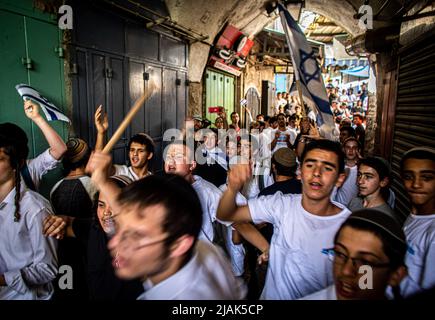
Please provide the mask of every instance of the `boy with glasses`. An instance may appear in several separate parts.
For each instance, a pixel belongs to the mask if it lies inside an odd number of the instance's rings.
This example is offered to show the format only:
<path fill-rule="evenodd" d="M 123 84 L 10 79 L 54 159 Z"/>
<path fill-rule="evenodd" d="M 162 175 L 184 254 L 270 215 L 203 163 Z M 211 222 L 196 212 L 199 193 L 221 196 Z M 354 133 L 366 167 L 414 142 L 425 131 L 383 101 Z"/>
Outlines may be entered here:
<path fill-rule="evenodd" d="M 330 249 L 324 249 L 322 252 L 328 255 L 333 262 L 333 268 L 334 284 L 325 289 L 303 298 L 305 300 L 379 300 L 386 299 L 386 288 L 391 285 L 396 298 L 400 298 L 399 291 L 399 284 L 406 275 L 404 260 L 407 247 L 404 233 L 395 219 L 379 211 L 372 209 L 364 209 L 352 213 L 339 229 L 334 240 L 334 247 Z"/>

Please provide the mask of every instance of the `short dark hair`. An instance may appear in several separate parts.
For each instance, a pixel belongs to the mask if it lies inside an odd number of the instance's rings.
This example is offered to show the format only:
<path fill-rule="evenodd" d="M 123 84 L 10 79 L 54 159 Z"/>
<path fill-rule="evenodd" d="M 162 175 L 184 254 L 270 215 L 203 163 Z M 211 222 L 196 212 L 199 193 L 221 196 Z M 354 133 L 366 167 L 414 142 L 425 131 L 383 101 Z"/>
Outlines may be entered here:
<path fill-rule="evenodd" d="M 264 117 L 264 115 L 262 114 L 257 114 L 256 118 L 261 117 L 265 118 Z"/>
<path fill-rule="evenodd" d="M 322 139 L 318 140 L 313 140 L 305 146 L 303 153 L 301 158 L 303 163 L 306 156 L 308 152 L 313 150 L 315 149 L 319 149 L 328 151 L 332 152 L 336 154 L 338 158 L 338 169 L 339 173 L 344 173 L 345 161 L 345 156 L 341 146 L 340 143 L 333 141 L 325 139 Z"/>
<path fill-rule="evenodd" d="M 379 157 L 366 157 L 368 158 L 361 159 L 358 164 L 358 168 L 362 165 L 364 165 L 374 169 L 377 173 L 379 176 L 379 180 L 381 181 L 386 178 L 390 179 L 391 177 L 391 169 L 387 162 L 383 159 Z M 383 198 L 386 202 L 388 202 L 390 195 L 389 184 L 385 185 L 387 186 L 381 188 L 380 193 Z"/>
<path fill-rule="evenodd" d="M 91 150 L 92 149 L 88 148 L 83 156 L 80 160 L 76 162 L 72 162 L 65 158 L 62 159 L 63 171 L 65 175 L 69 174 L 72 171 L 83 166 L 86 166 L 91 154 Z"/>
<path fill-rule="evenodd" d="M 138 133 L 131 137 L 128 144 L 128 149 L 130 149 L 131 145 L 134 142 L 143 145 L 145 145 L 146 149 L 146 151 L 150 153 L 154 153 L 155 147 L 154 142 L 150 136 L 144 133 Z"/>
<path fill-rule="evenodd" d="M 400 167 L 401 173 L 403 170 L 405 161 L 411 158 L 415 159 L 426 160 L 430 160 L 434 162 L 435 162 L 435 150 L 431 148 L 426 150 L 425 151 L 425 147 L 419 148 L 418 147 L 409 150 L 405 153 L 400 162 Z"/>
<path fill-rule="evenodd" d="M 163 232 L 168 232 L 168 237 L 165 241 L 166 249 L 183 235 L 188 235 L 193 237 L 196 243 L 202 224 L 202 208 L 197 194 L 191 185 L 184 179 L 174 174 L 165 174 L 161 176 L 152 175 L 134 182 L 123 189 L 118 198 L 119 204 L 124 205 L 129 204 L 138 205 L 140 209 L 159 204 L 164 206 L 166 213 L 162 227 Z M 188 255 L 190 257 L 194 249 L 192 245 Z"/>
<path fill-rule="evenodd" d="M 352 127 L 348 125 L 343 126 L 340 130 L 340 132 L 345 131 L 347 131 L 351 137 L 356 137 L 355 129 Z"/>

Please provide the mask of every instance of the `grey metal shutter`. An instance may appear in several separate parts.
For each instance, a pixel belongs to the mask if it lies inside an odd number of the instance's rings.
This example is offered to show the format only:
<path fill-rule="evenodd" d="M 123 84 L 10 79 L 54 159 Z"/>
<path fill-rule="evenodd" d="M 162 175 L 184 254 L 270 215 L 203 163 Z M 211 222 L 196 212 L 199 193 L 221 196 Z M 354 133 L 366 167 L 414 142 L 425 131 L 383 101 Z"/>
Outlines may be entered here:
<path fill-rule="evenodd" d="M 392 160 L 393 180 L 392 187 L 396 195 L 396 211 L 404 220 L 410 211 L 409 204 L 406 193 L 401 182 L 400 175 L 400 160 L 405 152 L 413 147 L 420 146 L 428 146 L 435 147 L 435 33 L 432 32 L 431 35 L 400 52 L 399 63 L 397 100 L 394 131 L 393 135 Z"/>

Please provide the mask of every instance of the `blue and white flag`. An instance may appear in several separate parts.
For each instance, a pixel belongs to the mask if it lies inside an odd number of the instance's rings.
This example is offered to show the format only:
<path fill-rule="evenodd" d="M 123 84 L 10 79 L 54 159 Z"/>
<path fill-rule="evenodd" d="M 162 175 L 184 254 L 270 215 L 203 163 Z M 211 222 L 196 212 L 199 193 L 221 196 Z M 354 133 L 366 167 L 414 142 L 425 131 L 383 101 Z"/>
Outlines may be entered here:
<path fill-rule="evenodd" d="M 304 96 L 308 95 L 313 102 L 317 110 L 317 123 L 323 136 L 330 139 L 335 139 L 337 134 L 326 90 L 321 73 L 321 70 L 316 60 L 314 51 L 308 42 L 303 32 L 300 28 L 287 9 L 279 2 L 278 7 L 282 25 L 285 32 L 287 41 L 289 48 L 296 80 L 299 80 Z"/>
<path fill-rule="evenodd" d="M 32 87 L 28 85 L 24 84 L 20 84 L 15 87 L 18 92 L 23 99 L 23 100 L 30 99 L 39 104 L 45 115 L 48 121 L 52 121 L 57 120 L 63 121 L 71 123 L 70 119 L 64 115 L 62 111 L 44 97 L 36 90 Z"/>

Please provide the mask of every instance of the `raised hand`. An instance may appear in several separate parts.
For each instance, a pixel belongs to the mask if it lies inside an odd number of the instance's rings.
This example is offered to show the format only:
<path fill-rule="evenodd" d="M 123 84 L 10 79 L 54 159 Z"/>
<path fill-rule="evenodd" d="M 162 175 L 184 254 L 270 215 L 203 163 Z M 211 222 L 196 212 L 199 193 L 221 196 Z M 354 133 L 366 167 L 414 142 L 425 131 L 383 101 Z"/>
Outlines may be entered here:
<path fill-rule="evenodd" d="M 107 154 L 100 151 L 94 151 L 91 155 L 86 167 L 86 172 L 91 175 L 92 181 L 99 187 L 106 182 L 109 175 L 109 170 L 112 165 L 112 159 L 110 154 Z"/>
<path fill-rule="evenodd" d="M 41 116 L 39 112 L 39 105 L 31 100 L 25 100 L 24 103 L 24 110 L 25 114 L 29 119 L 34 120 L 40 117 L 42 117 Z"/>
<path fill-rule="evenodd" d="M 108 117 L 107 113 L 104 113 L 102 109 L 102 105 L 100 105 L 97 109 L 94 116 L 95 120 L 95 124 L 98 133 L 105 133 L 107 130 L 109 125 L 108 122 Z"/>
<path fill-rule="evenodd" d="M 252 176 L 252 172 L 251 165 L 249 164 L 237 164 L 233 166 L 229 172 L 228 177 L 228 188 L 239 191 L 243 186 Z"/>

